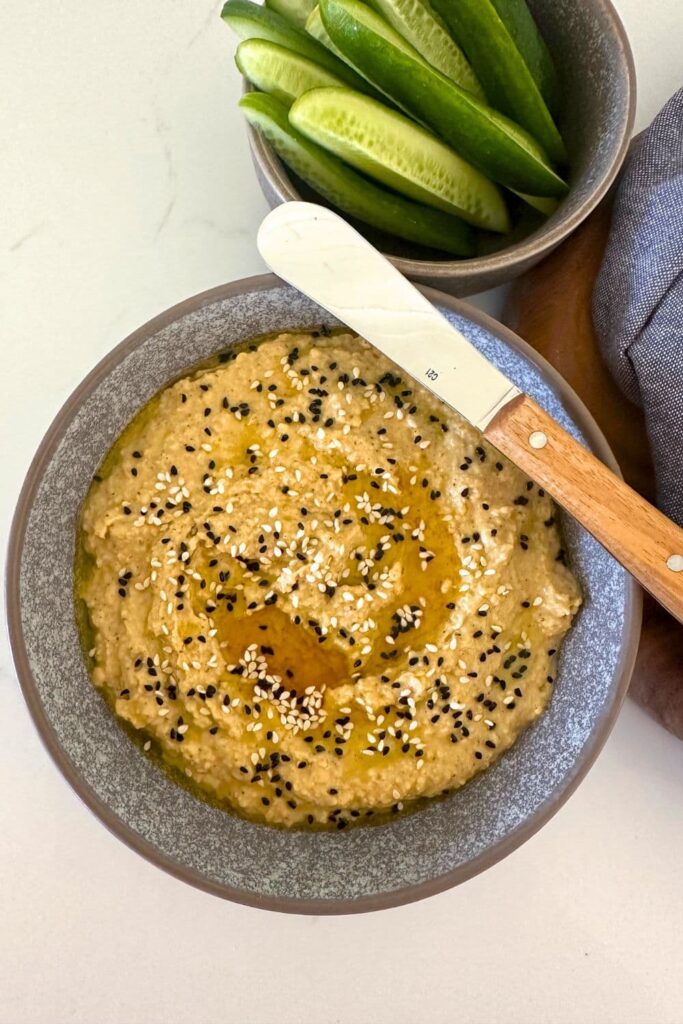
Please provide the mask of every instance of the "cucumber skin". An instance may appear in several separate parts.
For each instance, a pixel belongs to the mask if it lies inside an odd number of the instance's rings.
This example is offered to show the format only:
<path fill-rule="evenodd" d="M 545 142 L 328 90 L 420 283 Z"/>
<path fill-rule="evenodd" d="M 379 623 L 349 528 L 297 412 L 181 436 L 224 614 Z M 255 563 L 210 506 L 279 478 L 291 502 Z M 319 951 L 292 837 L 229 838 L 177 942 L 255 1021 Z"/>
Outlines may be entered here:
<path fill-rule="evenodd" d="M 554 62 L 549 50 L 525 0 L 491 0 L 500 18 L 503 21 L 537 85 L 552 115 L 556 115 L 559 105 L 559 83 Z"/>
<path fill-rule="evenodd" d="M 308 34 L 318 42 L 337 56 L 342 60 L 344 59 L 339 51 L 335 52 L 335 48 L 323 24 L 318 3 L 317 2 L 306 21 L 305 29 Z"/>
<path fill-rule="evenodd" d="M 540 196 L 564 196 L 568 186 L 550 169 L 528 155 L 495 124 L 490 127 L 482 124 L 482 114 L 500 121 L 501 117 L 435 70 L 393 47 L 371 30 L 352 18 L 343 6 L 335 0 L 320 0 L 323 22 L 335 43 L 361 71 L 366 67 L 374 83 L 414 116 L 425 122 L 445 140 L 462 157 L 498 183 L 517 191 Z M 513 125 L 514 130 L 519 132 L 519 126 Z"/>
<path fill-rule="evenodd" d="M 491 0 L 431 0 L 433 6 L 445 21 L 456 41 L 464 51 L 483 87 L 491 104 L 527 129 L 543 147 L 551 158 L 559 163 L 566 163 L 566 152 L 563 141 L 530 71 L 515 44 L 511 34 L 498 14 Z"/>
<path fill-rule="evenodd" d="M 306 19 L 312 9 L 315 5 L 316 0 L 265 0 L 265 6 L 301 30 L 304 29 Z"/>
<path fill-rule="evenodd" d="M 317 64 L 279 45 L 266 40 L 256 39 L 240 41 L 235 54 L 235 63 L 241 74 L 259 90 L 274 95 L 283 105 L 290 106 L 298 96 L 309 89 L 330 86 L 340 86 L 345 84 L 339 78 Z M 256 47 L 269 49 L 272 56 L 284 60 L 300 61 L 309 67 L 303 69 L 304 74 L 310 68 L 310 76 L 304 87 L 294 91 L 286 92 L 283 85 L 277 81 L 277 76 L 271 76 L 270 84 L 265 84 L 263 75 L 254 74 L 254 69 L 249 67 L 249 52 Z M 270 48 L 274 48 L 277 52 L 273 54 Z"/>
<path fill-rule="evenodd" d="M 241 98 L 239 105 L 250 124 L 259 129 L 284 162 L 303 180 L 343 212 L 381 230 L 408 240 L 461 257 L 473 256 L 475 251 L 474 233 L 470 227 L 458 218 L 432 209 L 390 193 L 373 184 L 297 131 L 288 120 L 286 107 L 273 97 L 252 91 Z"/>
<path fill-rule="evenodd" d="M 319 3 L 316 4 L 306 21 L 305 31 L 318 43 L 323 46 L 359 76 L 363 83 L 363 91 L 369 95 L 393 109 L 395 105 L 391 99 L 383 93 L 375 89 L 360 72 L 349 63 L 341 52 L 335 46 L 329 36 L 322 20 Z"/>
<path fill-rule="evenodd" d="M 262 38 L 288 48 L 314 62 L 334 74 L 351 87 L 364 92 L 370 92 L 371 88 L 364 79 L 308 34 L 292 25 L 274 11 L 247 0 L 227 0 L 221 12 L 221 18 L 236 31 L 240 38 Z M 249 34 L 243 36 L 232 22 L 249 22 L 250 29 Z M 377 94 L 372 90 L 372 96 Z"/>

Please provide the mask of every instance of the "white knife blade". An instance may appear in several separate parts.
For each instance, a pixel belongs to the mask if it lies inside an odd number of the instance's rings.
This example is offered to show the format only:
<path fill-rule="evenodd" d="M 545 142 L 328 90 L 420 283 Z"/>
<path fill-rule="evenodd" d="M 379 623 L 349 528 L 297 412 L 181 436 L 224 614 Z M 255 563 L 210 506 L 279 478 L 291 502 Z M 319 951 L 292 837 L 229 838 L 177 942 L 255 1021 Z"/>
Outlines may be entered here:
<path fill-rule="evenodd" d="M 496 368 L 455 327 L 361 235 L 335 212 L 313 203 L 290 202 L 273 209 L 264 219 L 258 232 L 257 245 L 262 258 L 277 275 L 333 314 L 482 431 L 499 411 L 521 391 Z"/>
<path fill-rule="evenodd" d="M 485 433 L 485 437 L 590 531 L 679 621 L 683 622 L 683 591 L 679 578 L 683 571 L 683 531 L 637 494 L 570 435 L 530 397 L 522 393 L 423 297 L 390 263 L 340 217 L 323 206 L 293 201 L 273 210 L 263 221 L 258 236 L 258 250 L 274 272 L 332 313 Z"/>

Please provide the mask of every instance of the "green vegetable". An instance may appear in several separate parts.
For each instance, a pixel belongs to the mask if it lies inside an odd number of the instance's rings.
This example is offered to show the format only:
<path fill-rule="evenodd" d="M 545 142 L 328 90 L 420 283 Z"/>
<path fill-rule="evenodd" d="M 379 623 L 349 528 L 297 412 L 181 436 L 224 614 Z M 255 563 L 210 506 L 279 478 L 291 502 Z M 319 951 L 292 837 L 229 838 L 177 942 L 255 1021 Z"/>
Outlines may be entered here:
<path fill-rule="evenodd" d="M 551 113 L 556 114 L 559 98 L 559 86 L 556 69 L 547 46 L 527 5 L 526 0 L 492 0 L 498 14 L 507 28 L 532 75 Z"/>
<path fill-rule="evenodd" d="M 566 158 L 566 152 L 560 135 L 537 84 L 510 31 L 499 15 L 492 0 L 432 0 L 433 6 L 444 19 L 455 39 L 464 51 L 485 91 L 490 103 L 531 132 L 553 160 L 562 163 Z"/>
<path fill-rule="evenodd" d="M 376 90 L 353 64 L 335 45 L 331 39 L 323 23 L 319 5 L 317 4 L 306 21 L 306 31 L 317 41 L 357 73 L 364 83 L 363 91 L 381 101 L 386 102 L 392 109 L 396 106 L 391 99 L 380 90 Z"/>
<path fill-rule="evenodd" d="M 513 216 L 512 226 L 509 232 L 505 234 L 493 234 L 485 232 L 477 232 L 477 256 L 485 256 L 502 251 L 520 242 L 542 226 L 546 219 L 543 215 L 524 203 L 520 202 L 514 211 Z"/>
<path fill-rule="evenodd" d="M 375 185 L 299 133 L 289 122 L 286 107 L 271 96 L 250 92 L 241 99 L 240 106 L 250 124 L 259 129 L 285 163 L 324 198 L 345 213 L 381 230 L 411 241 L 459 256 L 471 256 L 475 250 L 471 228 L 458 218 L 391 193 Z"/>
<path fill-rule="evenodd" d="M 286 106 L 290 106 L 296 98 L 312 88 L 330 86 L 339 86 L 344 84 L 340 78 L 306 58 L 267 40 L 253 38 L 242 41 L 237 48 L 235 59 L 237 66 L 244 76 L 255 86 L 264 92 L 271 93 Z"/>
<path fill-rule="evenodd" d="M 319 0 L 323 23 L 335 45 L 354 67 L 410 114 L 440 134 L 458 153 L 490 178 L 512 189 L 535 195 L 563 195 L 567 190 L 566 184 L 553 170 L 537 143 L 517 125 L 458 86 L 432 67 L 383 19 L 360 0 Z"/>
<path fill-rule="evenodd" d="M 266 6 L 292 24 L 301 29 L 305 28 L 305 23 L 308 16 L 315 5 L 316 0 L 266 0 Z"/>
<path fill-rule="evenodd" d="M 318 64 L 352 87 L 365 91 L 369 90 L 367 83 L 343 62 L 337 58 L 305 32 L 294 27 L 272 10 L 246 0 L 228 0 L 222 10 L 221 17 L 236 33 L 241 39 L 256 38 L 266 39 L 290 50 Z"/>
<path fill-rule="evenodd" d="M 319 6 L 317 2 L 306 21 L 305 29 L 312 37 L 342 60 L 344 60 L 343 56 L 334 45 L 325 28 L 322 21 Z"/>
<path fill-rule="evenodd" d="M 535 210 L 543 214 L 547 217 L 553 214 L 559 206 L 558 200 L 554 198 L 537 196 L 527 194 L 520 192 L 514 193 Z"/>
<path fill-rule="evenodd" d="M 432 9 L 427 0 L 368 0 L 369 4 L 382 15 L 393 28 L 409 43 L 414 47 L 429 64 L 481 100 L 485 100 L 484 92 L 465 56 L 451 37 L 443 21 Z"/>
<path fill-rule="evenodd" d="M 369 176 L 413 199 L 462 218 L 472 224 L 489 230 L 503 232 L 508 229 L 509 220 L 504 200 L 499 190 L 479 172 L 432 135 L 402 115 L 371 99 L 345 88 L 313 89 L 296 100 L 290 111 L 290 123 L 303 134 Z"/>

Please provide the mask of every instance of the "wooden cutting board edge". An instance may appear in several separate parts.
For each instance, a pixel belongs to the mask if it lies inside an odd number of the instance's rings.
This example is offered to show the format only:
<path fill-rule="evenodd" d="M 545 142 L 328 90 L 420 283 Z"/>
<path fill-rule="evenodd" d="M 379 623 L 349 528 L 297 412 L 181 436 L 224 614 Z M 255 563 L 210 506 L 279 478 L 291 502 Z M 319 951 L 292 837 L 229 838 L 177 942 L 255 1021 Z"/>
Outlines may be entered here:
<path fill-rule="evenodd" d="M 593 327 L 591 306 L 593 289 L 605 249 L 609 231 L 614 189 L 575 233 L 541 263 L 511 284 L 501 319 L 551 363 L 583 400 L 605 435 L 628 483 L 650 500 L 654 500 L 654 473 L 642 410 L 628 400 L 619 389 L 602 358 Z M 645 594 L 641 641 L 628 694 L 674 735 L 683 738 L 683 627 Z"/>

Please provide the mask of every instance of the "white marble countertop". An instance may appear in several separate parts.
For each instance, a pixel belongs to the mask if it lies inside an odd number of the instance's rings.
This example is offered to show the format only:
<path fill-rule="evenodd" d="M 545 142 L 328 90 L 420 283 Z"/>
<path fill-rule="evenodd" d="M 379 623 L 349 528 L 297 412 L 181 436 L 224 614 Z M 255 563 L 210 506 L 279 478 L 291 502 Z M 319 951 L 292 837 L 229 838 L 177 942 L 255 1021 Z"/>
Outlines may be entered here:
<path fill-rule="evenodd" d="M 45 753 L 24 707 L 3 631 L 0 638 L 0 1024 L 203 1024 L 215 1021 L 341 1024 L 466 1021 L 470 1024 L 680 1024 L 683 1014 L 680 936 L 683 907 L 683 747 L 628 701 L 601 758 L 572 799 L 538 835 L 496 867 L 456 889 L 415 905 L 371 915 L 332 919 L 287 917 L 232 905 L 192 889 L 148 864 L 110 835 L 80 802 Z M 0 46 L 2 228 L 0 290 L 2 492 L 0 506 L 3 557 L 11 512 L 30 457 L 64 399 L 99 358 L 138 325 L 187 295 L 263 269 L 254 244 L 255 230 L 266 208 L 254 177 L 236 104 L 239 88 L 229 32 L 219 23 L 217 0 L 57 0 L 4 2 Z M 639 88 L 638 129 L 647 123 L 680 83 L 683 10 L 677 0 L 617 0 L 635 51 Z M 496 311 L 496 294 L 477 299 Z"/>

